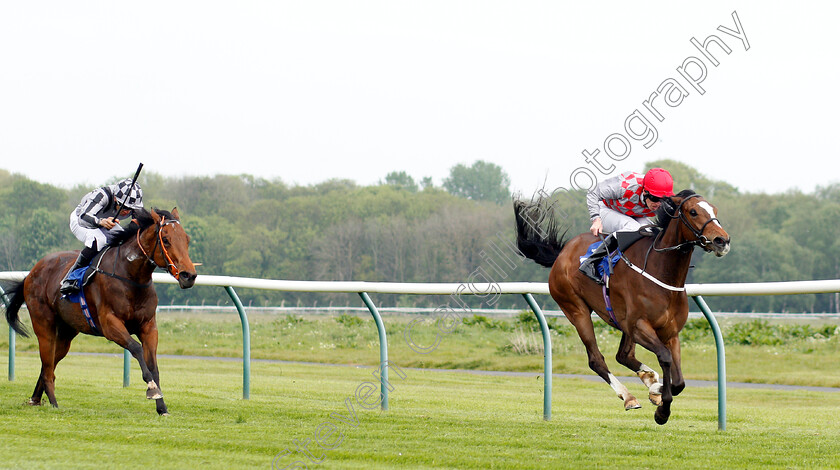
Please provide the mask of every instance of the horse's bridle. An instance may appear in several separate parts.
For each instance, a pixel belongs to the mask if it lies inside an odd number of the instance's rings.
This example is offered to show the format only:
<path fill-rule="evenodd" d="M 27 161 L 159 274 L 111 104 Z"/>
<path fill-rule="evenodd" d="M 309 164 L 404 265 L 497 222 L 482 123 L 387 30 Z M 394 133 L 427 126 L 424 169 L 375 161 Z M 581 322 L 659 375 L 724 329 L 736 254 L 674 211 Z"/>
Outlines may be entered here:
<path fill-rule="evenodd" d="M 668 214 L 672 219 L 679 218 L 684 225 L 689 228 L 696 238 L 693 240 L 681 243 L 672 247 L 660 248 L 655 248 L 656 242 L 664 232 L 664 230 L 658 234 L 652 246 L 657 252 L 662 252 L 676 250 L 691 245 L 699 246 L 704 248 L 712 243 L 703 233 L 707 225 L 714 221 L 720 223 L 716 217 L 713 217 L 704 223 L 702 227 L 698 230 L 693 227 L 683 213 L 681 209 L 683 204 L 690 199 L 696 197 L 701 197 L 697 194 L 693 194 L 684 198 L 676 208 L 675 213 L 678 215 Z"/>
<path fill-rule="evenodd" d="M 672 219 L 679 217 L 681 222 L 689 228 L 696 237 L 694 240 L 681 243 L 672 247 L 660 248 L 656 248 L 656 243 L 666 231 L 661 229 L 656 235 L 653 242 L 648 249 L 645 255 L 643 268 L 636 267 L 622 252 L 621 257 L 629 267 L 640 274 L 663 288 L 676 292 L 685 291 L 684 287 L 671 286 L 660 281 L 651 275 L 646 270 L 648 259 L 652 250 L 659 252 L 666 252 L 681 249 L 687 246 L 699 246 L 704 247 L 711 243 L 703 233 L 707 225 L 713 221 L 720 221 L 714 217 L 708 221 L 698 230 L 692 226 L 682 212 L 681 207 L 688 199 L 701 196 L 694 194 L 684 198 L 676 208 L 678 215 L 670 214 L 665 209 L 665 213 Z"/>
<path fill-rule="evenodd" d="M 176 224 L 180 224 L 179 220 L 172 219 L 168 220 L 164 217 L 162 217 L 160 222 L 157 224 L 155 238 L 155 245 L 151 251 L 151 256 L 147 253 L 140 242 L 140 234 L 141 230 L 137 230 L 137 242 L 140 249 L 143 254 L 151 264 L 158 266 L 153 257 L 158 246 L 160 246 L 162 254 L 163 254 L 167 264 L 165 268 L 176 280 L 179 279 L 180 271 L 173 262 L 162 240 L 162 228 L 167 225 Z"/>

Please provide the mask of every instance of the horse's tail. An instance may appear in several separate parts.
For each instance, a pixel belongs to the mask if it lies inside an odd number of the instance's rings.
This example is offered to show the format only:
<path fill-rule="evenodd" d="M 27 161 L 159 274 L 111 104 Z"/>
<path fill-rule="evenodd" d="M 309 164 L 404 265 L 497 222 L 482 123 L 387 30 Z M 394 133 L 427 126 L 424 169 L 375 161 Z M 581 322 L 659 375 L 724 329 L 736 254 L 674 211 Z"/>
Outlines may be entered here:
<path fill-rule="evenodd" d="M 516 225 L 516 239 L 517 247 L 524 256 L 545 267 L 551 268 L 565 244 L 564 238 L 566 231 L 558 237 L 559 229 L 555 221 L 546 211 L 545 202 L 541 199 L 536 201 L 528 202 L 520 200 L 514 200 L 514 210 Z"/>
<path fill-rule="evenodd" d="M 24 281 L 16 281 L 4 285 L 3 289 L 7 298 L 5 316 L 8 323 L 15 332 L 24 337 L 29 337 L 29 333 L 20 321 L 19 316 L 19 312 L 20 308 L 24 302 L 24 295 L 23 293 Z"/>

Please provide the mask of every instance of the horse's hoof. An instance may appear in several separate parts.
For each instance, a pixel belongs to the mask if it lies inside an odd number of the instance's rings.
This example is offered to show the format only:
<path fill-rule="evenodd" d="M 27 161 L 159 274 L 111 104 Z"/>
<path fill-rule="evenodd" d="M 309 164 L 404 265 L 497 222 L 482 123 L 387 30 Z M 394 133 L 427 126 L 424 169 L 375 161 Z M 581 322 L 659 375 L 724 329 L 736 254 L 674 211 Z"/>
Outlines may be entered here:
<path fill-rule="evenodd" d="M 170 416 L 171 415 L 167 412 L 165 412 L 160 414 L 159 415 L 159 416 L 166 417 Z"/>
<path fill-rule="evenodd" d="M 662 404 L 662 396 L 663 395 L 659 394 L 650 393 L 649 395 L 649 399 L 652 404 L 656 406 L 658 406 Z"/>
<path fill-rule="evenodd" d="M 655 421 L 657 424 L 662 425 L 666 424 L 669 418 L 669 416 L 668 415 L 664 415 L 664 416 L 660 414 L 658 408 L 654 415 Z"/>
<path fill-rule="evenodd" d="M 163 396 L 159 388 L 154 388 L 156 389 L 148 389 L 146 393 L 146 398 L 149 399 L 159 399 L 163 398 Z"/>
<path fill-rule="evenodd" d="M 625 410 L 638 409 L 642 408 L 641 407 L 641 406 L 637 399 L 634 398 L 625 402 Z"/>
<path fill-rule="evenodd" d="M 42 404 L 41 400 L 36 400 L 32 398 L 31 398 L 26 402 L 24 402 L 25 405 L 34 406 L 41 406 Z"/>

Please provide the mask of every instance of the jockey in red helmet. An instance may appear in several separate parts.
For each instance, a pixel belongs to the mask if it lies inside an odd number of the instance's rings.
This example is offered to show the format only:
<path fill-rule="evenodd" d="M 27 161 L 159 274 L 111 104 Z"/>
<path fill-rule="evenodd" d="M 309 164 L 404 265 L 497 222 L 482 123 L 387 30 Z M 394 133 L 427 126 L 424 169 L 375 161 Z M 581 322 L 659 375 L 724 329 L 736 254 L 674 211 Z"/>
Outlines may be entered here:
<path fill-rule="evenodd" d="M 592 224 L 590 232 L 597 236 L 602 233 L 611 233 L 619 231 L 636 231 L 642 226 L 648 223 L 647 218 L 655 215 L 655 211 L 660 207 L 662 198 L 673 196 L 673 180 L 671 175 L 668 171 L 661 168 L 652 168 L 645 174 L 633 172 L 627 172 L 615 177 L 604 180 L 587 194 L 587 204 Z"/>

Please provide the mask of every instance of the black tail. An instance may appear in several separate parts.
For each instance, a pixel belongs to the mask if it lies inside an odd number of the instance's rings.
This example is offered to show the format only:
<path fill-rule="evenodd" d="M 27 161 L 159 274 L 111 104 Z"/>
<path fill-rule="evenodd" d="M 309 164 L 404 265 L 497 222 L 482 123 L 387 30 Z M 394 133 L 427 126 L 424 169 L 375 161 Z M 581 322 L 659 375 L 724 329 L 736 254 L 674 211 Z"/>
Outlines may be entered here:
<path fill-rule="evenodd" d="M 565 244 L 564 238 L 566 231 L 558 238 L 558 227 L 555 221 L 547 211 L 546 201 L 540 199 L 536 201 L 528 202 L 514 199 L 514 211 L 516 223 L 516 230 L 517 246 L 523 255 L 541 265 L 551 268 Z"/>
<path fill-rule="evenodd" d="M 23 288 L 24 284 L 23 280 L 18 282 L 6 283 L 3 287 L 4 295 L 3 302 L 6 306 L 5 318 L 13 330 L 23 337 L 29 337 L 29 333 L 24 327 L 20 321 L 18 314 L 21 307 L 24 301 Z"/>

